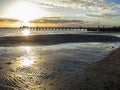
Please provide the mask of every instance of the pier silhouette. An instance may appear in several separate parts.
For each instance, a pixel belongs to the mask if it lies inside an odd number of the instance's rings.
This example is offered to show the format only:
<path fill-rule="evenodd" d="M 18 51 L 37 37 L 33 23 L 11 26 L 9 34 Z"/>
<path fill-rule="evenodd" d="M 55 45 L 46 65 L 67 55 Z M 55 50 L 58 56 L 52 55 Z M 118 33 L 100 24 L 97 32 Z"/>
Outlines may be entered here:
<path fill-rule="evenodd" d="M 106 27 L 108 28 L 102 27 L 37 27 L 39 26 L 35 27 L 22 26 L 21 28 L 20 26 L 20 30 L 29 29 L 27 30 L 36 31 L 84 31 L 82 32 L 91 31 L 107 31 L 116 32 L 120 32 L 120 27 Z"/>

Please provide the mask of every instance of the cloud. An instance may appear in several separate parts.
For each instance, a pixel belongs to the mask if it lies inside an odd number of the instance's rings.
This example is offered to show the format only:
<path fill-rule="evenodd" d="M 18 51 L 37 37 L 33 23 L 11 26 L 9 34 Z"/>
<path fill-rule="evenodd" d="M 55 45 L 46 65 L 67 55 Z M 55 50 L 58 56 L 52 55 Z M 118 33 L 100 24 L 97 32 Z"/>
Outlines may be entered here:
<path fill-rule="evenodd" d="M 100 15 L 94 14 L 86 14 L 86 16 L 90 17 L 103 18 L 111 18 L 116 17 L 120 17 L 120 15 L 118 14 L 98 14 Z"/>
<path fill-rule="evenodd" d="M 109 2 L 108 2 L 105 0 L 31 0 L 31 1 L 41 4 L 51 5 L 56 6 L 71 7 L 85 9 L 91 9 L 106 10 L 113 10 L 117 7 L 118 7 L 120 6 L 113 3 Z"/>
<path fill-rule="evenodd" d="M 0 22 L 19 22 L 19 20 L 10 18 L 0 18 Z"/>
<path fill-rule="evenodd" d="M 68 23 L 83 23 L 85 21 L 79 20 L 68 20 L 62 19 L 59 17 L 45 17 L 41 19 L 37 19 L 30 22 L 33 23 L 52 23 L 57 24 L 60 23 L 58 24 L 63 23 L 61 24 Z"/>
<path fill-rule="evenodd" d="M 49 5 L 40 5 L 40 7 L 45 8 L 51 8 L 51 9 L 56 7 Z"/>

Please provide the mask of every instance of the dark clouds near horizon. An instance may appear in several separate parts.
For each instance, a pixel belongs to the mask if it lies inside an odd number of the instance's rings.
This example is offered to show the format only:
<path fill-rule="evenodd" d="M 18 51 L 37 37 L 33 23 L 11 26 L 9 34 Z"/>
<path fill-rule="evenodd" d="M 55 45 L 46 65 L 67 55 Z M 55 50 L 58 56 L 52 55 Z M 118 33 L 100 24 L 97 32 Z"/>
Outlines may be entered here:
<path fill-rule="evenodd" d="M 56 24 L 63 23 L 61 24 L 66 23 L 84 23 L 84 21 L 82 20 L 67 20 L 63 19 L 59 20 L 53 20 L 41 19 L 37 19 L 30 22 L 33 23 L 52 23 Z"/>
<path fill-rule="evenodd" d="M 11 18 L 0 18 L 0 22 L 9 22 L 13 23 L 14 22 L 20 22 L 20 20 Z"/>

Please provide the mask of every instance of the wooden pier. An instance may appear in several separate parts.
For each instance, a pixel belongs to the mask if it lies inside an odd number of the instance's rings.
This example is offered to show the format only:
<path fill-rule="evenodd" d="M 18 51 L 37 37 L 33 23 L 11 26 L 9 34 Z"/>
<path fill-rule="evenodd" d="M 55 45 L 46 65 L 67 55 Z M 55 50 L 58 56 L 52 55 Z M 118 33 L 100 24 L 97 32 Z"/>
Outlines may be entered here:
<path fill-rule="evenodd" d="M 73 27 L 20 27 L 20 30 L 29 29 L 27 30 L 36 31 L 87 31 L 87 28 Z"/>
<path fill-rule="evenodd" d="M 19 30 L 29 29 L 27 30 L 36 31 L 84 31 L 82 32 L 91 31 L 109 31 L 116 32 L 120 32 L 120 27 L 114 27 L 110 28 L 98 27 L 94 28 L 88 27 L 28 27 L 24 26 L 19 28 L 21 29 Z"/>

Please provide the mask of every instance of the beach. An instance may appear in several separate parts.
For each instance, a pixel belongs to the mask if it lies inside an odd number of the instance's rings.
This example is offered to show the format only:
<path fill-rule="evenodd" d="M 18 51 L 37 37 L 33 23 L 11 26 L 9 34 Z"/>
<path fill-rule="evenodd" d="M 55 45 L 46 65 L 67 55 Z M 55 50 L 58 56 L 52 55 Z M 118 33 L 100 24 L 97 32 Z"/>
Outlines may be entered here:
<path fill-rule="evenodd" d="M 52 34 L 48 35 L 43 35 L 21 36 L 10 36 L 0 37 L 0 90 L 74 90 L 97 90 L 119 90 L 119 67 L 118 63 L 119 57 L 119 49 L 117 49 L 119 46 L 119 41 L 120 41 L 119 37 L 114 36 L 110 35 L 103 35 L 71 34 Z M 116 62 L 113 62 L 115 58 Z M 114 64 L 114 68 L 112 67 Z"/>
<path fill-rule="evenodd" d="M 78 71 L 67 76 L 61 76 L 64 77 L 60 80 L 60 84 L 59 85 L 57 82 L 56 87 L 59 87 L 55 89 L 63 88 L 61 89 L 63 90 L 74 90 L 72 89 L 77 90 L 119 90 L 120 88 L 120 76 L 119 78 L 120 73 L 119 68 L 120 70 L 120 54 L 119 56 L 120 52 L 120 48 L 113 51 L 113 52 L 103 59 L 99 61 L 92 64 L 83 71 Z"/>
<path fill-rule="evenodd" d="M 120 55 L 120 0 L 0 0 L 0 90 L 120 90 Z"/>

